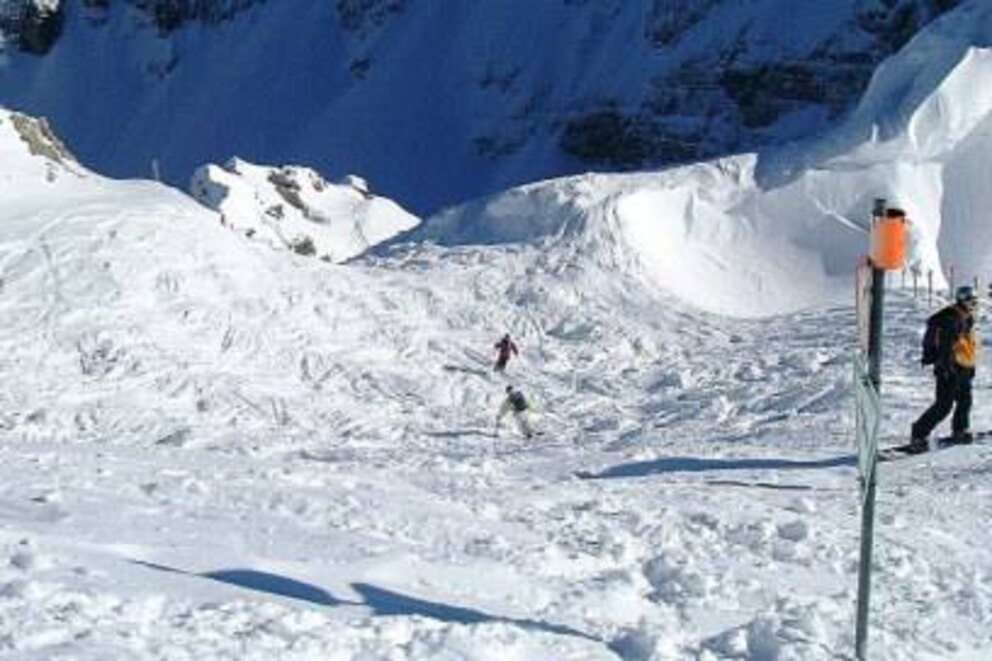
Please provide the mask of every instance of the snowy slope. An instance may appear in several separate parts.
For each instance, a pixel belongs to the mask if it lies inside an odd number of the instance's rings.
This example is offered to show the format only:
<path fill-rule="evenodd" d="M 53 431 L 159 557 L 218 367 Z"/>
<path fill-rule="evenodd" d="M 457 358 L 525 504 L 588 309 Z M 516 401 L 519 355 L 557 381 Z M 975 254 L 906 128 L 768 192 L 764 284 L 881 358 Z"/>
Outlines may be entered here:
<path fill-rule="evenodd" d="M 762 180 L 762 159 L 748 155 L 636 177 L 596 175 L 533 184 L 436 216 L 375 254 L 336 266 L 234 236 L 212 212 L 176 191 L 152 182 L 108 180 L 87 171 L 46 140 L 25 142 L 8 113 L 0 113 L 0 370 L 0 651 L 11 658 L 482 659 L 832 659 L 852 654 L 859 520 L 850 381 L 854 325 L 849 264 L 866 240 L 854 227 L 880 190 L 940 233 L 917 241 L 922 260 L 957 260 L 946 215 L 925 221 L 924 202 L 949 210 L 944 165 L 953 162 L 964 182 L 982 177 L 986 118 L 963 94 L 986 76 L 980 47 L 904 110 L 913 118 L 939 97 L 943 116 L 973 119 L 930 124 L 933 149 L 919 152 L 907 129 L 839 151 L 852 132 L 832 136 L 776 189 Z M 992 449 L 979 445 L 883 465 L 880 477 L 871 639 L 873 659 L 986 659 L 992 649 L 992 574 L 988 561 Z M 888 297 L 883 388 L 886 443 L 901 439 L 930 396 L 929 376 L 917 366 L 919 331 L 929 304 L 893 287 Z M 493 417 L 508 379 L 535 401 L 541 437 L 526 442 L 505 427 L 493 436 Z M 491 372 L 492 342 L 509 330 L 523 349 L 504 378 Z M 981 358 L 973 427 L 990 428 L 988 358 Z M 991 11 L 975 2 L 957 29 L 963 43 Z M 982 218 L 959 214 L 955 231 L 984 232 Z M 975 264 L 987 264 L 988 246 L 968 244 Z M 982 201 L 983 187 L 959 193 Z M 909 83 L 913 68 L 893 67 Z"/>

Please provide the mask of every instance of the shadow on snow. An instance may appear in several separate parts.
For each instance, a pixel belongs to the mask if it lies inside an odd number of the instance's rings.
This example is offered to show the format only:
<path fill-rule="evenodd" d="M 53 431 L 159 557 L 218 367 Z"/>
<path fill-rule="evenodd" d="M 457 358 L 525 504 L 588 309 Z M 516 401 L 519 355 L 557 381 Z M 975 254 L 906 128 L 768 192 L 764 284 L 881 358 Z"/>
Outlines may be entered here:
<path fill-rule="evenodd" d="M 576 636 L 592 640 L 598 640 L 587 634 L 563 625 L 558 625 L 536 620 L 495 616 L 473 609 L 424 600 L 363 583 L 356 583 L 351 586 L 364 600 L 364 604 L 373 609 L 374 613 L 381 616 L 416 615 L 452 623 L 471 624 L 490 622 L 499 622 L 519 626 L 523 628 L 563 635 Z"/>
<path fill-rule="evenodd" d="M 425 436 L 437 438 L 459 438 L 469 436 L 483 436 L 492 437 L 494 434 L 492 428 L 464 428 L 445 431 L 437 431 L 425 432 Z"/>
<path fill-rule="evenodd" d="M 855 466 L 857 460 L 854 455 L 844 455 L 816 460 L 800 460 L 752 458 L 733 459 L 711 458 L 674 457 L 616 465 L 605 469 L 597 473 L 584 473 L 579 476 L 588 479 L 603 479 L 641 477 L 658 474 L 673 473 L 694 473 L 710 471 L 735 470 L 761 470 L 817 469 Z"/>
<path fill-rule="evenodd" d="M 161 571 L 195 577 L 205 578 L 232 585 L 261 592 L 292 598 L 316 604 L 329 606 L 360 605 L 356 603 L 338 599 L 325 590 L 316 586 L 279 575 L 250 569 L 234 569 L 197 573 L 145 561 L 133 560 L 134 564 Z"/>
<path fill-rule="evenodd" d="M 278 575 L 249 569 L 235 569 L 207 572 L 200 575 L 203 577 L 253 590 L 301 600 L 321 605 L 334 606 L 350 604 L 349 602 L 338 599 L 325 590 L 316 586 Z"/>
<path fill-rule="evenodd" d="M 490 622 L 499 622 L 560 635 L 576 636 L 591 640 L 599 640 L 591 636 L 566 626 L 535 620 L 496 616 L 474 609 L 425 600 L 364 583 L 355 583 L 350 586 L 362 598 L 361 602 L 337 598 L 322 588 L 277 574 L 250 569 L 230 569 L 197 573 L 140 560 L 131 560 L 134 564 L 161 571 L 208 579 L 264 593 L 291 598 L 323 606 L 362 606 L 370 608 L 375 616 L 418 616 L 456 624 L 474 624 Z"/>

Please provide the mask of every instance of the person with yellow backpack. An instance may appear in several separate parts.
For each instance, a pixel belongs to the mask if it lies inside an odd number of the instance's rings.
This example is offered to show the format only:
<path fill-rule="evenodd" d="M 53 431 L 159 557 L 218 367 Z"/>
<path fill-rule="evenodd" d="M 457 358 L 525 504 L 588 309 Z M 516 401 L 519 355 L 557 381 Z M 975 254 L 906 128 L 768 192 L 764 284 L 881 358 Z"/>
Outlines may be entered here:
<path fill-rule="evenodd" d="M 972 439 L 970 428 L 970 413 L 972 402 L 972 383 L 975 373 L 979 343 L 974 327 L 974 315 L 977 304 L 977 296 L 971 286 L 957 287 L 954 303 L 933 314 L 928 320 L 923 342 L 922 364 L 932 365 L 935 379 L 935 402 L 911 425 L 911 452 L 922 452 L 929 449 L 929 437 L 933 430 L 953 409 L 952 426 L 952 443 L 969 443 Z"/>

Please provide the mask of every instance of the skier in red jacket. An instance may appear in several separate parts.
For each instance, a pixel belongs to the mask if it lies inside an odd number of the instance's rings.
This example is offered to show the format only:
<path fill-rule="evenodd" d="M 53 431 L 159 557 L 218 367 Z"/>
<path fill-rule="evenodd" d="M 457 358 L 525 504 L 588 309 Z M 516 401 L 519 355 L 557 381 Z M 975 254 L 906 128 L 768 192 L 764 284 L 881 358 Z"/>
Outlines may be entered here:
<path fill-rule="evenodd" d="M 495 363 L 493 369 L 498 372 L 504 371 L 512 353 L 514 355 L 518 355 L 518 349 L 507 332 L 493 347 L 498 350 L 498 355 Z"/>

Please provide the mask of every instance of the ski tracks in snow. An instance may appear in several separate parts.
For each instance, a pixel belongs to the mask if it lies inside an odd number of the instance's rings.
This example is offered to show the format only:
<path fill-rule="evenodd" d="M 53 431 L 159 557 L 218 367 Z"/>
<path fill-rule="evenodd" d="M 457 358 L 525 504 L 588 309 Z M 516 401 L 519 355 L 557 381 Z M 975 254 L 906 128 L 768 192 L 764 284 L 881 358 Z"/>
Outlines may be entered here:
<path fill-rule="evenodd" d="M 848 387 L 852 313 L 843 307 L 746 322 L 692 313 L 612 268 L 619 261 L 558 263 L 535 247 L 417 248 L 417 255 L 331 266 L 288 260 L 257 245 L 233 252 L 222 229 L 190 222 L 185 233 L 167 232 L 156 222 L 187 223 L 171 215 L 142 226 L 140 206 L 100 236 L 139 246 L 105 268 L 101 248 L 65 253 L 82 225 L 61 223 L 48 229 L 51 263 L 33 262 L 37 277 L 73 269 L 60 291 L 69 308 L 52 316 L 60 343 L 15 333 L 53 308 L 20 297 L 16 279 L 5 285 L 23 322 L 0 330 L 4 366 L 24 376 L 2 391 L 3 435 L 16 449 L 0 499 L 0 542 L 11 563 L 0 575 L 11 623 L 38 636 L 9 632 L 17 650 L 50 650 L 67 643 L 66 632 L 131 649 L 118 632 L 122 611 L 133 612 L 150 658 L 173 645 L 215 656 L 264 648 L 284 656 L 393 651 L 386 628 L 423 656 L 461 644 L 470 650 L 526 650 L 524 658 L 681 658 L 687 656 L 832 658 L 832 651 L 850 647 L 858 509 Z M 982 640 L 992 585 L 976 564 L 983 538 L 965 530 L 969 517 L 946 517 L 946 534 L 932 543 L 905 531 L 941 517 L 931 502 L 962 512 L 981 506 L 988 496 L 972 479 L 977 450 L 886 470 L 881 522 L 888 586 L 879 588 L 881 638 L 921 642 L 927 634 L 907 635 L 904 624 L 932 614 L 927 650 L 937 657 L 953 648 L 939 626 L 960 625 Z M 540 437 L 528 442 L 508 429 L 490 433 L 505 384 L 514 383 L 535 403 Z M 892 369 L 886 425 L 905 425 L 930 384 L 908 369 Z M 892 356 L 910 353 L 921 310 L 895 297 Z M 492 343 L 509 331 L 522 348 L 504 375 L 491 372 Z M 180 258 L 151 270 L 140 257 L 155 246 Z M 204 621 L 236 642 L 208 642 L 196 623 Z M 932 477 L 936 495 L 914 486 L 915 470 Z"/>

